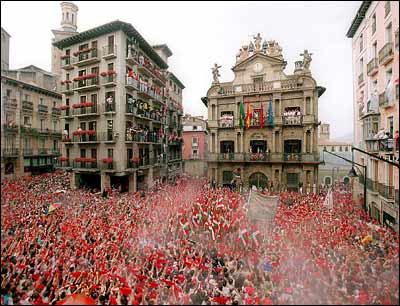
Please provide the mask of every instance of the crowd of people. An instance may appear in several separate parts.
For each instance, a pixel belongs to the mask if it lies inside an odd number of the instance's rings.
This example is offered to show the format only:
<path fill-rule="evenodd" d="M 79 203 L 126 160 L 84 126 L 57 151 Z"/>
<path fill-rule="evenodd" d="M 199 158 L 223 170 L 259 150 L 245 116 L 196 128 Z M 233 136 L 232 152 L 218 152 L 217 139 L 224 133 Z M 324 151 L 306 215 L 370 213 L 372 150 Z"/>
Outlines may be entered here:
<path fill-rule="evenodd" d="M 134 193 L 120 193 L 113 189 L 106 197 L 99 192 L 91 190 L 70 190 L 67 172 L 55 173 L 1 182 L 1 304 L 52 305 L 72 294 L 81 294 L 91 298 L 99 305 L 143 305 L 196 304 L 202 305 L 315 304 L 399 304 L 399 243 L 398 234 L 370 220 L 361 207 L 353 201 L 349 192 L 339 189 L 334 192 L 333 208 L 325 207 L 323 194 L 282 192 L 273 224 L 268 227 L 261 223 L 250 222 L 247 217 L 249 205 L 247 195 L 225 188 L 214 188 L 203 179 L 178 178 L 174 184 L 160 183 L 157 190 Z"/>

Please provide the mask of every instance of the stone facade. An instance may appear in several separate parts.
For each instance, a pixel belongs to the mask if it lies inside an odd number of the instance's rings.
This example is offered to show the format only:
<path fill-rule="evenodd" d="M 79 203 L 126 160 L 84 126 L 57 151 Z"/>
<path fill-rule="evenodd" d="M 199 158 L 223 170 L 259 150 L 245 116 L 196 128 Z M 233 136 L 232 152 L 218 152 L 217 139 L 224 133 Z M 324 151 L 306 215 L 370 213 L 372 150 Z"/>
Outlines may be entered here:
<path fill-rule="evenodd" d="M 1 157 L 1 177 L 16 177 L 29 174 L 50 171 L 54 170 L 55 158 L 56 160 L 60 153 L 61 130 L 60 119 L 61 112 L 58 108 L 61 104 L 61 96 L 57 93 L 21 80 L 2 75 L 1 80 L 1 142 L 2 146 Z"/>
<path fill-rule="evenodd" d="M 9 68 L 9 54 L 10 36 L 1 26 L 1 70 L 8 70 Z"/>
<path fill-rule="evenodd" d="M 353 82 L 354 92 L 353 100 L 354 110 L 354 145 L 363 150 L 380 156 L 398 164 L 399 156 L 398 137 L 396 142 L 396 133 L 399 129 L 399 1 L 363 1 L 347 33 L 348 37 L 352 39 Z M 370 215 L 380 222 L 398 230 L 399 226 L 399 168 L 382 161 L 372 158 L 365 154 L 355 151 L 355 161 L 367 166 L 367 209 Z M 355 197 L 363 193 L 363 180 L 356 180 Z M 362 170 L 359 175 L 363 178 Z"/>
<path fill-rule="evenodd" d="M 236 64 L 232 69 L 235 75 L 234 81 L 220 83 L 217 63 L 212 69 L 214 80 L 203 101 L 208 108 L 208 125 L 209 129 L 208 144 L 208 178 L 221 185 L 228 184 L 235 180 L 247 187 L 254 185 L 259 187 L 272 186 L 281 189 L 297 190 L 300 184 L 307 186 L 317 185 L 319 157 L 317 145 L 318 109 L 318 99 L 326 89 L 317 85 L 310 72 L 311 54 L 306 50 L 302 55 L 304 61 L 298 61 L 293 75 L 286 75 L 284 71 L 286 64 L 283 58 L 282 49 L 276 41 L 264 41 L 261 48 L 260 34 L 255 39 L 255 43 L 242 47 L 237 56 Z M 262 117 L 265 123 L 261 126 Z"/>
<path fill-rule="evenodd" d="M 178 175 L 182 172 L 181 141 L 182 91 L 184 86 L 172 73 L 167 71 L 168 65 L 135 29 L 131 24 L 115 21 L 55 42 L 54 46 L 61 50 L 61 80 L 60 85 L 63 101 L 64 146 L 61 166 L 71 168 L 74 183 L 72 187 L 76 188 L 82 185 L 93 185 L 103 190 L 111 185 L 121 186 L 122 190 L 134 191 L 151 187 L 155 181 L 169 178 Z"/>

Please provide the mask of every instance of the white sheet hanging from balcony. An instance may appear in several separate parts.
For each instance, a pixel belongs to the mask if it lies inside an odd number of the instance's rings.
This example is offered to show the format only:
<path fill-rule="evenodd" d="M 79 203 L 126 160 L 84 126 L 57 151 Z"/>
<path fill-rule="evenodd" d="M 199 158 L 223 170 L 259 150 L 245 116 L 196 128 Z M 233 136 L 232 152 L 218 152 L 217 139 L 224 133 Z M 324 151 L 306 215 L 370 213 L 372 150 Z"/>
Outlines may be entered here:
<path fill-rule="evenodd" d="M 393 96 L 393 85 L 391 80 L 389 80 L 385 90 L 385 100 L 390 104 L 392 102 Z"/>

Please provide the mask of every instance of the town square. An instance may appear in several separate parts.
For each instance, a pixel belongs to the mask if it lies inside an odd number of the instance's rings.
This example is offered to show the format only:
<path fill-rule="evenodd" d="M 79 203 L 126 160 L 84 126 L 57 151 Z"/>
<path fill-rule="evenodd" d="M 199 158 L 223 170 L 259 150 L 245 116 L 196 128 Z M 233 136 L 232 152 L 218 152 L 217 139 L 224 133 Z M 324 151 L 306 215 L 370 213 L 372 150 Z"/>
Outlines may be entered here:
<path fill-rule="evenodd" d="M 1 305 L 399 305 L 399 5 L 398 1 L 306 2 L 133 2 L 99 3 L 96 16 L 89 14 L 94 5 L 86 1 L 64 2 L 2 2 L 1 84 Z M 35 10 L 52 12 L 48 20 L 34 20 Z M 14 19 L 25 5 L 24 16 L 31 30 Z M 136 10 L 141 12 L 137 18 L 130 13 Z"/>

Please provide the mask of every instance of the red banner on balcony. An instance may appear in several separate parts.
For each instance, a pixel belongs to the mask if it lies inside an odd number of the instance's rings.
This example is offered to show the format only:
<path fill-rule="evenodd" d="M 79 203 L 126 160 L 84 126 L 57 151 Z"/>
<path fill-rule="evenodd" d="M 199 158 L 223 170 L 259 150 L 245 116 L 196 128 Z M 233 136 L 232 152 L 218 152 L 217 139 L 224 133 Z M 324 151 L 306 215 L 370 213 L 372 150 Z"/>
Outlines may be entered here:
<path fill-rule="evenodd" d="M 108 164 L 112 163 L 113 162 L 113 158 L 103 158 L 102 161 L 103 163 Z"/>
<path fill-rule="evenodd" d="M 96 158 L 88 158 L 78 157 L 80 158 L 75 158 L 74 161 L 77 162 L 95 162 L 97 161 Z"/>
<path fill-rule="evenodd" d="M 59 157 L 59 161 L 64 162 L 62 161 L 67 161 L 70 159 L 66 157 Z"/>
<path fill-rule="evenodd" d="M 84 75 L 80 76 L 74 78 L 73 81 L 77 81 L 81 80 L 88 79 L 92 78 L 97 77 L 97 74 L 93 73 L 93 74 Z"/>
<path fill-rule="evenodd" d="M 108 70 L 110 71 L 102 72 L 99 74 L 104 77 L 105 76 L 109 75 L 116 74 L 116 72 L 112 70 Z"/>
<path fill-rule="evenodd" d="M 95 103 L 93 102 L 85 102 L 83 103 L 73 104 L 72 107 L 75 108 L 90 107 L 95 105 Z"/>

